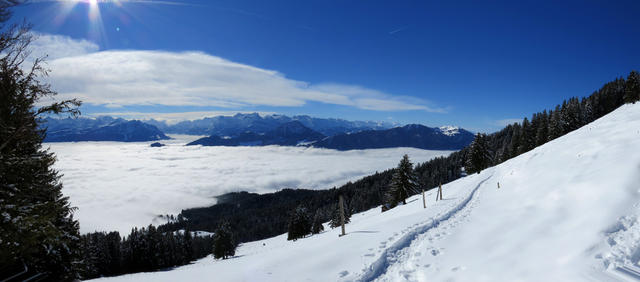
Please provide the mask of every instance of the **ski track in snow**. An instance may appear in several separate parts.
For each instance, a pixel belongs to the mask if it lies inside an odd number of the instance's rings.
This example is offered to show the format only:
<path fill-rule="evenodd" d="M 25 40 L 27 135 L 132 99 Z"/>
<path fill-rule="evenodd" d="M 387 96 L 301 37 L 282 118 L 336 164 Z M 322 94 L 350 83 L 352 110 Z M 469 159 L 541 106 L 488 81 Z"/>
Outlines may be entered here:
<path fill-rule="evenodd" d="M 479 182 L 466 198 L 452 209 L 435 218 L 428 220 L 426 224 L 421 225 L 408 232 L 389 247 L 384 250 L 379 258 L 369 266 L 365 268 L 360 276 L 356 281 L 365 281 L 382 280 L 389 269 L 410 261 L 407 256 L 415 257 L 419 256 L 422 249 L 413 247 L 414 243 L 420 243 L 422 237 L 432 230 L 437 230 L 441 225 L 444 229 L 449 228 L 442 225 L 456 225 L 457 221 L 455 221 L 455 217 L 471 207 L 469 203 L 477 198 L 476 195 L 479 188 L 488 180 L 493 176 L 490 176 Z M 435 256 L 439 254 L 439 250 L 433 248 L 430 253 Z M 408 279 L 412 271 L 405 271 L 404 279 Z M 398 276 L 391 280 L 397 280 Z"/>

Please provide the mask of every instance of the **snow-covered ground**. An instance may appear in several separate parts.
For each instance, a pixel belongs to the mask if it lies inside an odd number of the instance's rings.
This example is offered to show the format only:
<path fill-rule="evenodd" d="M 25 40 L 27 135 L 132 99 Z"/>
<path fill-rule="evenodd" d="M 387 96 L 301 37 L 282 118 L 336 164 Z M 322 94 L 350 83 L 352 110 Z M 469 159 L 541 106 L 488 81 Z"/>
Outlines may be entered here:
<path fill-rule="evenodd" d="M 168 146 L 156 148 L 149 147 L 150 142 L 125 143 L 121 142 L 88 142 L 46 143 L 57 156 L 56 168 L 63 174 L 63 193 L 70 198 L 71 204 L 80 208 L 74 215 L 79 219 L 81 232 L 104 231 L 116 230 L 127 235 L 132 227 L 161 222 L 157 215 L 176 214 L 186 208 L 208 206 L 216 203 L 213 197 L 230 191 L 271 192 L 284 188 L 327 189 L 397 165 L 403 154 L 408 154 L 414 162 L 423 162 L 438 156 L 448 155 L 451 151 L 432 151 L 409 148 L 401 148 L 370 150 L 357 150 L 344 152 L 326 149 L 270 146 L 264 147 L 217 147 L 183 146 L 188 142 L 195 140 L 198 136 L 174 136 L 174 140 L 161 141 Z"/>
<path fill-rule="evenodd" d="M 293 242 L 287 241 L 285 235 L 241 245 L 233 259 L 215 261 L 210 257 L 170 271 L 127 275 L 107 279 L 117 281 L 404 281 L 607 281 L 640 279 L 636 273 L 640 255 L 640 104 L 624 106 L 609 115 L 567 135 L 500 165 L 443 186 L 444 200 L 435 202 L 435 191 L 427 192 L 427 208 L 423 210 L 421 196 L 410 197 L 408 204 L 383 213 L 376 208 L 353 216 L 345 237 L 338 237 L 339 230 L 335 229 Z"/>

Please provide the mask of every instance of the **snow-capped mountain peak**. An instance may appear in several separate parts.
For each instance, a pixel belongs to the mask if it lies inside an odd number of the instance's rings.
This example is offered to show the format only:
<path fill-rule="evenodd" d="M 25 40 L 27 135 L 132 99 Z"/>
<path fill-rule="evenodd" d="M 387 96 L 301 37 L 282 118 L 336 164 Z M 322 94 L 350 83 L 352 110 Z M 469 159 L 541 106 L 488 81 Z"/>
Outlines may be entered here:
<path fill-rule="evenodd" d="M 459 130 L 460 128 L 456 126 L 441 126 L 439 128 L 443 135 L 451 136 L 459 134 Z"/>

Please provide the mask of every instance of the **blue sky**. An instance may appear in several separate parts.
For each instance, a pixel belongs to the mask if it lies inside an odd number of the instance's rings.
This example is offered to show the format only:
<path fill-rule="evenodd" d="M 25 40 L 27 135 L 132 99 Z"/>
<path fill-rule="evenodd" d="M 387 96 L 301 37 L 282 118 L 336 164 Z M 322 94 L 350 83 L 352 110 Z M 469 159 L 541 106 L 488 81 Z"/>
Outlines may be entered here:
<path fill-rule="evenodd" d="M 437 1 L 135 1 L 72 2 L 38 1 L 15 10 L 15 20 L 26 18 L 43 37 L 36 50 L 50 54 L 51 82 L 61 98 L 78 97 L 85 101 L 84 113 L 88 115 L 110 112 L 133 117 L 190 118 L 217 113 L 256 111 L 363 120 L 379 120 L 430 125 L 457 125 L 476 131 L 495 131 L 509 121 L 552 107 L 568 97 L 589 95 L 604 83 L 640 67 L 640 1 Z"/>

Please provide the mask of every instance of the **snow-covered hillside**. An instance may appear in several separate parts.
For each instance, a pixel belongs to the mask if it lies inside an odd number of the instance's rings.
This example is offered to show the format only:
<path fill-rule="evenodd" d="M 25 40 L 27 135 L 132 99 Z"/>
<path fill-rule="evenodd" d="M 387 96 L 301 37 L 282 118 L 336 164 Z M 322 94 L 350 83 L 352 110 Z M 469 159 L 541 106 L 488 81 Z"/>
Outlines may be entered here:
<path fill-rule="evenodd" d="M 621 280 L 640 279 L 637 273 L 640 248 L 640 104 L 624 106 L 612 113 L 586 126 L 500 165 L 443 186 L 444 200 L 435 202 L 435 191 L 427 192 L 427 208 L 423 209 L 420 195 L 410 198 L 408 204 L 381 214 L 379 208 L 354 215 L 344 237 L 338 237 L 339 230 L 335 229 L 294 242 L 286 241 L 285 235 L 241 245 L 233 259 L 215 262 L 210 256 L 193 264 L 169 271 L 128 275 L 109 279 L 128 281 L 380 281 L 558 281 Z"/>

